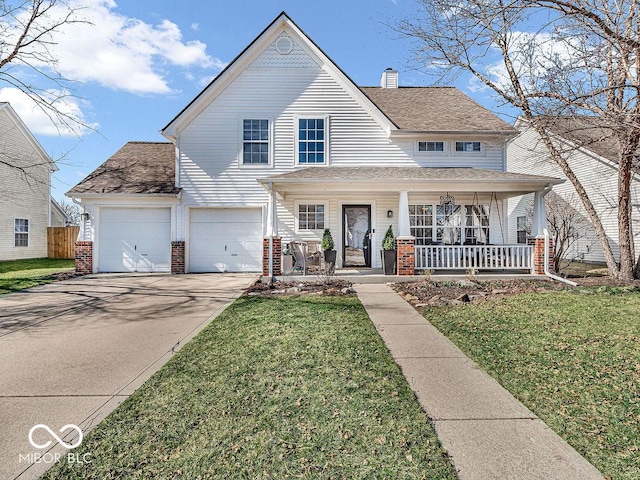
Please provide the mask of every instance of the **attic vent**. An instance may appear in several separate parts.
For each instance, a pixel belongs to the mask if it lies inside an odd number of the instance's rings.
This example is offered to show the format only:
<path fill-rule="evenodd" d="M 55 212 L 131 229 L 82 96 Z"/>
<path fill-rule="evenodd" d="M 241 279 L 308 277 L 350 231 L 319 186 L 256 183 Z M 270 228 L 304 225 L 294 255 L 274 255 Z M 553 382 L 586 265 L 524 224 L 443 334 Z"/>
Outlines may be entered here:
<path fill-rule="evenodd" d="M 286 55 L 290 53 L 293 49 L 293 42 L 288 36 L 282 36 L 277 39 L 275 46 L 277 52 L 282 55 Z"/>

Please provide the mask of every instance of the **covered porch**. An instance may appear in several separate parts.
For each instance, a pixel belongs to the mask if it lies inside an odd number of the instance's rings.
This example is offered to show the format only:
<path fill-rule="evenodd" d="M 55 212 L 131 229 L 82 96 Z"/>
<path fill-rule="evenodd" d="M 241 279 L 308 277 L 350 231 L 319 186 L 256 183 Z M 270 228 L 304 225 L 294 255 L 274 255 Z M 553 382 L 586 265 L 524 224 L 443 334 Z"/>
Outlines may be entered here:
<path fill-rule="evenodd" d="M 548 177 L 470 168 L 376 167 L 317 167 L 302 169 L 260 180 L 269 195 L 265 226 L 263 274 L 269 277 L 282 274 L 282 250 L 292 241 L 320 243 L 323 228 L 330 228 L 338 255 L 336 266 L 340 271 L 357 270 L 359 275 L 380 273 L 382 266 L 380 257 L 385 230 L 390 226 L 395 236 L 396 275 L 411 276 L 426 273 L 480 273 L 501 272 L 542 274 L 543 230 L 547 224 L 543 198 L 560 179 Z M 535 192 L 531 234 L 527 243 L 510 243 L 505 207 L 506 198 Z M 360 249 L 370 256 L 359 264 L 352 264 Z M 309 228 L 308 222 L 311 217 L 318 223 Z"/>

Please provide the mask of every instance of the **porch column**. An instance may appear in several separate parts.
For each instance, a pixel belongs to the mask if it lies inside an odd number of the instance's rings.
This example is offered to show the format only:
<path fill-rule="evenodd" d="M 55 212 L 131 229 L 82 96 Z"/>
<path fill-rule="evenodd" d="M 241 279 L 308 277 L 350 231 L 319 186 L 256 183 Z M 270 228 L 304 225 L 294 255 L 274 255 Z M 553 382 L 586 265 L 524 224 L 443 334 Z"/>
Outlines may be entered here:
<path fill-rule="evenodd" d="M 535 192 L 534 197 L 532 235 L 534 238 L 532 242 L 534 247 L 532 273 L 539 275 L 544 275 L 545 253 L 545 238 L 544 231 L 547 226 L 547 217 L 545 201 L 545 196 L 553 189 L 551 184 L 547 188 Z M 554 253 L 553 242 L 550 238 L 549 251 L 549 265 L 553 266 L 553 259 Z"/>
<path fill-rule="evenodd" d="M 415 238 L 411 235 L 409 211 L 408 191 L 401 191 L 399 197 L 398 220 L 398 232 L 396 249 L 397 253 L 396 266 L 398 275 L 414 275 L 415 271 Z"/>
<path fill-rule="evenodd" d="M 276 194 L 271 184 L 268 185 L 269 197 L 267 208 L 266 229 L 266 233 L 263 244 L 263 275 L 270 278 L 281 274 L 281 240 L 278 236 L 277 227 L 277 213 Z"/>
<path fill-rule="evenodd" d="M 409 216 L 409 212 L 408 191 L 402 191 L 399 195 L 398 222 L 398 237 L 411 237 L 410 222 Z"/>

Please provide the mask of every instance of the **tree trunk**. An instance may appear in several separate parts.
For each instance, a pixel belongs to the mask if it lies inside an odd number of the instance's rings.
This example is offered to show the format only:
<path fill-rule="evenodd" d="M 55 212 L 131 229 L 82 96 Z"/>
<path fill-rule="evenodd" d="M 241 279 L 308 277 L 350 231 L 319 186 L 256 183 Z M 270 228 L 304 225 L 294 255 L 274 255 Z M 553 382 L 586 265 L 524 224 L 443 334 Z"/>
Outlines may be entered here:
<path fill-rule="evenodd" d="M 619 279 L 626 281 L 633 280 L 634 274 L 633 240 L 631 230 L 631 183 L 632 175 L 631 164 L 633 157 L 629 154 L 622 153 L 619 160 L 618 177 L 618 216 L 620 259 L 620 264 Z"/>
<path fill-rule="evenodd" d="M 538 124 L 534 118 L 530 118 L 529 120 L 533 127 L 540 136 L 548 150 L 552 159 L 561 169 L 564 174 L 574 187 L 578 196 L 584 207 L 601 246 L 610 275 L 615 278 L 618 278 L 620 274 L 618 266 L 605 230 L 598 214 L 586 191 L 568 163 L 567 159 L 559 152 L 550 137 L 548 132 L 544 126 Z"/>

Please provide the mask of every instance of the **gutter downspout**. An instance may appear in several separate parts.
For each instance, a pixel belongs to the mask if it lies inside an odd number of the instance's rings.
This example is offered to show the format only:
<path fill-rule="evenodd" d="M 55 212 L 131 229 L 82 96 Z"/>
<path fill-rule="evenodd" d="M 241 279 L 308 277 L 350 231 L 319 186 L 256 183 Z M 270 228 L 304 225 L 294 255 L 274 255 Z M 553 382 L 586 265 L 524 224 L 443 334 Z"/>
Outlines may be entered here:
<path fill-rule="evenodd" d="M 549 239 L 549 232 L 546 226 L 547 219 L 546 218 L 546 209 L 544 206 L 544 197 L 553 189 L 553 184 L 549 184 L 542 192 L 540 196 L 540 202 L 544 208 L 541 210 L 545 212 L 545 218 L 539 220 L 544 220 L 544 226 L 543 230 L 544 238 L 544 274 L 550 279 L 564 283 L 574 287 L 578 286 L 578 284 L 574 282 L 564 278 L 555 275 L 550 272 L 549 267 L 549 254 L 550 250 Z"/>
<path fill-rule="evenodd" d="M 546 227 L 544 230 L 544 274 L 553 280 L 559 281 L 574 287 L 578 286 L 578 284 L 574 282 L 564 278 L 555 275 L 550 273 L 549 268 L 549 232 Z"/>

